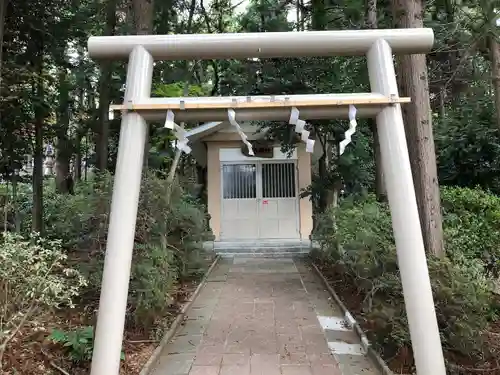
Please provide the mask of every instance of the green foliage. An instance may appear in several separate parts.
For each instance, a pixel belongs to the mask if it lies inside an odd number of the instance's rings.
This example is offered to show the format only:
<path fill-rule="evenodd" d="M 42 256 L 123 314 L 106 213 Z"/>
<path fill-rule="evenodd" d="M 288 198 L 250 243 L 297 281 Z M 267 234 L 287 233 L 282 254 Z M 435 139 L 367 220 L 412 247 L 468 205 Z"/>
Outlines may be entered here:
<path fill-rule="evenodd" d="M 153 91 L 154 96 L 163 97 L 184 97 L 184 82 L 174 82 L 176 83 L 165 84 L 161 84 L 157 85 Z M 188 89 L 188 96 L 204 96 L 205 94 L 203 87 L 196 85 L 189 85 L 187 89 Z"/>
<path fill-rule="evenodd" d="M 56 193 L 52 182 L 44 185 L 44 205 L 45 237 L 60 240 L 66 249 L 77 248 L 97 248 L 102 247 L 106 238 L 108 214 L 112 190 L 112 179 L 108 174 L 103 177 L 80 183 L 75 186 L 75 195 L 64 195 Z M 23 231 L 27 235 L 31 229 L 31 222 L 32 198 L 30 193 L 19 196 L 21 214 L 23 218 Z"/>
<path fill-rule="evenodd" d="M 54 329 L 48 337 L 49 340 L 55 343 L 62 345 L 67 352 L 71 360 L 78 364 L 92 360 L 94 328 L 91 326 L 83 326 L 70 331 L 65 331 Z M 125 357 L 123 351 L 121 354 L 121 358 L 123 361 Z"/>
<path fill-rule="evenodd" d="M 132 267 L 132 276 L 130 284 L 129 303 L 134 310 L 134 324 L 149 327 L 161 320 L 165 318 L 168 308 L 174 300 L 171 294 L 178 280 L 178 271 L 175 266 L 173 251 L 167 251 L 162 247 L 153 244 L 137 246 Z"/>
<path fill-rule="evenodd" d="M 134 251 L 129 302 L 129 323 L 149 328 L 168 315 L 175 287 L 180 282 L 197 274 L 202 266 L 202 244 L 208 237 L 206 208 L 177 185 L 169 187 L 165 179 L 159 178 L 152 172 L 143 177 L 136 227 L 136 246 Z M 107 233 L 113 180 L 111 174 L 102 174 L 92 180 L 76 184 L 74 195 L 63 195 L 55 193 L 52 186 L 48 185 L 45 190 L 44 208 L 47 227 L 46 236 L 51 239 L 58 239 L 72 258 L 78 256 L 78 267 L 88 280 L 89 284 L 82 292 L 85 299 L 97 300 L 99 294 Z M 30 216 L 25 214 L 23 226 L 27 232 L 30 227 Z M 167 202 L 167 191 L 172 188 L 171 200 Z M 24 206 L 29 210 L 30 204 Z"/>
<path fill-rule="evenodd" d="M 84 47 L 88 36 L 109 33 L 119 35 L 135 33 L 132 16 L 122 17 L 122 11 L 114 21 L 106 20 L 110 1 L 51 1 L 8 2 L 3 39 L 2 86 L 0 141 L 0 174 L 7 180 L 28 154 L 34 154 L 35 123 L 42 129 L 45 142 L 58 136 L 58 155 L 66 142 L 69 159 L 78 154 L 92 164 L 95 136 L 99 116 L 96 101 L 107 96 L 112 103 L 120 103 L 126 72 L 126 62 L 111 62 L 112 76 L 106 79 L 106 65 L 101 68 L 86 56 Z M 488 21 L 494 18 L 494 2 L 468 2 L 464 4 L 440 0 L 427 3 L 423 15 L 425 26 L 432 27 L 436 35 L 435 51 L 427 55 L 440 184 L 479 187 L 500 193 L 500 137 L 494 114 L 492 77 L 499 76 L 493 70 L 487 38 L 498 32 Z M 157 316 L 166 315 L 175 284 L 199 271 L 199 245 L 206 237 L 207 220 L 203 206 L 176 186 L 171 204 L 165 198 L 167 186 L 163 180 L 147 175 L 141 196 L 129 300 L 133 324 L 153 324 Z M 166 97 L 184 96 L 184 82 L 190 82 L 187 96 L 222 95 L 330 93 L 369 91 L 365 58 L 340 56 L 327 58 L 215 60 L 195 61 L 187 72 L 185 62 L 169 61 L 155 63 L 153 95 Z M 498 205 L 495 197 L 479 190 L 444 189 L 443 200 L 448 260 L 429 260 L 436 295 L 440 295 L 440 322 L 450 347 L 472 327 L 471 338 L 484 321 L 480 318 L 471 324 L 452 317 L 477 307 L 471 318 L 484 309 L 484 270 L 498 274 Z M 195 4 L 195 13 L 190 15 L 191 2 L 173 0 L 155 4 L 154 33 L 159 34 L 243 32 L 365 28 L 365 3 L 359 0 L 340 3 L 313 1 L 308 4 L 276 0 L 250 1 L 243 15 L 235 16 L 236 5 L 227 0 Z M 393 295 L 395 303 L 383 302 L 383 314 L 396 317 L 396 323 L 386 327 L 397 342 L 407 343 L 399 281 L 389 220 L 385 207 L 370 199 L 361 205 L 352 201 L 341 204 L 346 214 L 324 215 L 319 230 L 331 258 L 344 260 L 344 269 L 363 291 L 376 291 L 375 297 L 366 297 L 368 306 Z M 83 294 L 94 303 L 98 295 L 107 230 L 112 181 L 109 175 L 98 179 L 78 184 L 74 195 L 55 195 L 53 186 L 45 185 L 43 207 L 47 241 L 58 241 L 56 247 L 69 257 L 60 264 L 76 263 L 90 281 Z M 326 152 L 330 158 L 323 172 L 314 174 L 313 183 L 303 194 L 311 196 L 316 208 L 334 184 L 340 183 L 349 195 L 373 191 L 374 170 L 370 128 L 361 120 L 348 152 L 338 159 L 334 149 L 343 136 L 347 123 L 333 121 L 310 121 L 312 134 L 330 146 Z M 29 238 L 31 229 L 32 195 L 31 183 L 19 186 L 19 196 L 0 200 L 10 225 L 21 219 L 23 238 Z M 150 134 L 149 167 L 167 170 L 175 152 L 171 147 L 173 134 L 153 125 Z M 109 122 L 108 159 L 111 170 L 116 159 L 120 119 Z M 258 124 L 269 126 L 276 140 L 290 150 L 290 126 L 281 122 Z M 378 6 L 378 28 L 391 27 L 393 22 L 388 2 L 380 2 Z M 385 320 L 373 312 L 371 316 L 382 326 Z M 296 22 L 288 22 L 291 11 L 297 16 Z M 461 298 L 467 299 L 462 306 L 455 302 Z M 358 275 L 372 278 L 361 282 Z M 100 87 L 110 87 L 108 95 Z"/>
<path fill-rule="evenodd" d="M 500 200 L 498 196 L 479 189 L 475 189 L 451 187 L 444 187 L 441 194 L 444 217 L 444 234 L 446 242 L 447 255 L 457 263 L 463 260 L 480 259 L 488 272 L 497 278 L 500 272 L 500 249 L 498 245 L 500 241 Z"/>
<path fill-rule="evenodd" d="M 28 320 L 35 319 L 42 309 L 56 309 L 64 307 L 74 307 L 74 300 L 88 283 L 78 270 L 66 265 L 67 256 L 62 250 L 60 241 L 46 240 L 35 234 L 28 239 L 6 233 L 0 243 L 0 344 L 7 343 Z"/>
<path fill-rule="evenodd" d="M 494 115 L 494 109 L 490 98 L 479 94 L 477 103 L 468 101 L 461 103 L 454 108 L 450 108 L 445 118 L 438 118 L 435 122 L 435 135 L 438 160 L 440 184 L 455 185 L 465 187 L 471 187 L 480 186 L 496 193 L 500 193 L 500 137 L 498 126 L 492 119 Z"/>
<path fill-rule="evenodd" d="M 72 360 L 77 363 L 90 361 L 92 357 L 93 330 L 93 326 L 88 326 L 80 328 L 67 332 L 59 330 L 53 330 L 48 339 L 55 343 L 61 344 L 67 351 Z"/>
<path fill-rule="evenodd" d="M 322 260 L 334 266 L 347 283 L 353 283 L 363 299 L 361 319 L 368 331 L 374 344 L 388 356 L 393 355 L 401 348 L 411 346 L 404 305 L 404 301 L 397 263 L 396 251 L 392 231 L 390 214 L 386 205 L 377 202 L 372 195 L 361 201 L 345 200 L 337 210 L 331 210 L 320 217 L 316 237 L 323 249 L 317 254 Z M 473 253 L 461 243 L 462 230 L 471 236 L 473 229 L 468 222 L 451 221 L 454 228 L 450 228 L 449 211 L 445 211 L 445 225 L 447 232 L 447 246 L 450 256 L 444 259 L 428 257 L 428 264 L 436 306 L 436 311 L 440 328 L 443 345 L 447 351 L 459 352 L 465 355 L 480 355 L 485 349 L 483 345 L 483 332 L 491 318 L 495 317 L 495 306 L 491 291 L 492 284 L 486 275 L 482 259 L 477 259 Z M 487 203 L 496 204 L 496 196 L 487 198 L 487 194 L 458 189 L 452 191 L 444 189 L 445 202 L 453 194 L 457 212 L 462 201 L 462 207 L 481 207 L 485 210 L 493 209 Z"/>

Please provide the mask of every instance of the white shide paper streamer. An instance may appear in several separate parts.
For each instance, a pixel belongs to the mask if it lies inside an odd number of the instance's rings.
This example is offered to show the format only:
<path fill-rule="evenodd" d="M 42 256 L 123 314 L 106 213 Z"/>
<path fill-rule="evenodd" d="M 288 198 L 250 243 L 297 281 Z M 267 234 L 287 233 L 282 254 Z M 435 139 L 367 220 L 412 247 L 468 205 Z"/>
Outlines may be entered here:
<path fill-rule="evenodd" d="M 251 144 L 248 140 L 248 139 L 247 135 L 243 132 L 239 124 L 236 122 L 235 117 L 235 111 L 232 109 L 228 109 L 228 119 L 231 125 L 235 127 L 243 142 L 246 146 L 247 146 L 249 155 L 254 156 L 254 153 L 253 148 Z"/>
<path fill-rule="evenodd" d="M 164 126 L 165 128 L 174 130 L 174 134 L 177 140 L 176 144 L 176 148 L 185 153 L 188 154 L 191 152 L 191 147 L 187 145 L 189 141 L 186 135 L 186 131 L 180 126 L 174 122 L 174 117 L 175 117 L 174 113 L 170 110 L 168 110 Z"/>
<path fill-rule="evenodd" d="M 357 125 L 356 117 L 356 113 L 357 111 L 355 106 L 350 104 L 349 109 L 349 121 L 350 119 L 349 125 L 350 123 L 348 130 L 346 130 L 345 135 L 345 139 L 339 143 L 339 155 L 343 154 L 347 145 L 352 142 L 352 135 L 355 133 Z"/>
<path fill-rule="evenodd" d="M 311 153 L 314 151 L 314 145 L 315 141 L 309 138 L 310 132 L 305 129 L 306 121 L 299 119 L 300 112 L 296 107 L 292 107 L 290 118 L 288 124 L 295 125 L 295 132 L 301 134 L 301 139 L 306 145 L 306 152 Z"/>
<path fill-rule="evenodd" d="M 168 110 L 167 113 L 166 120 L 164 126 L 165 128 L 172 129 L 173 131 L 174 127 L 174 113 L 170 110 Z"/>

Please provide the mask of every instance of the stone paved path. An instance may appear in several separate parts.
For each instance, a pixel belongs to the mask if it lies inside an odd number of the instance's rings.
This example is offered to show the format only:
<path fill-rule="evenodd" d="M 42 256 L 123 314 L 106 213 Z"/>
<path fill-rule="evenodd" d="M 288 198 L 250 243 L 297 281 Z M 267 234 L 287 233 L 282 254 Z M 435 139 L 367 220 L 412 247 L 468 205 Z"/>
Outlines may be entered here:
<path fill-rule="evenodd" d="M 223 258 L 210 276 L 207 283 L 193 304 L 183 327 L 163 350 L 150 375 L 380 375 L 364 354 L 358 338 L 346 325 L 339 309 L 331 304 L 329 294 L 325 291 L 321 282 L 302 260 L 258 258 Z"/>

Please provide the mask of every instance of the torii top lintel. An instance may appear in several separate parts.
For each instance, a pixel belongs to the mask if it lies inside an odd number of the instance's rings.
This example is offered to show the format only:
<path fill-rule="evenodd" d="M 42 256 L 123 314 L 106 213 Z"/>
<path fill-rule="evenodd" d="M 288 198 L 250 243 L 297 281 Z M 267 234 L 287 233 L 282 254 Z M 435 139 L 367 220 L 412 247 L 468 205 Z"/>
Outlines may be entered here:
<path fill-rule="evenodd" d="M 413 28 L 411 29 L 380 29 L 329 31 L 284 32 L 248 33 L 202 34 L 156 35 L 104 36 L 90 37 L 88 41 L 88 50 L 91 58 L 112 60 L 127 59 L 132 50 L 137 46 L 143 46 L 152 56 L 156 60 L 181 60 L 263 58 L 304 57 L 350 56 L 366 54 L 376 40 L 385 39 L 395 54 L 407 54 L 426 53 L 430 51 L 434 42 L 434 34 L 431 28 Z"/>

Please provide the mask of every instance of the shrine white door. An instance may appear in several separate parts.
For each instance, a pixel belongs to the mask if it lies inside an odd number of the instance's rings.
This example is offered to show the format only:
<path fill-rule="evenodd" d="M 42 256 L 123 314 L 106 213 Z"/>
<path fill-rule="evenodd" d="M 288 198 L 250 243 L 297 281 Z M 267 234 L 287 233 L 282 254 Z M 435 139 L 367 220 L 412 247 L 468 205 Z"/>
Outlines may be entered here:
<path fill-rule="evenodd" d="M 221 214 L 221 240 L 293 239 L 300 238 L 299 227 L 299 218 L 296 164 L 294 160 L 286 161 L 274 161 L 244 162 L 225 162 L 221 164 L 222 187 Z"/>

